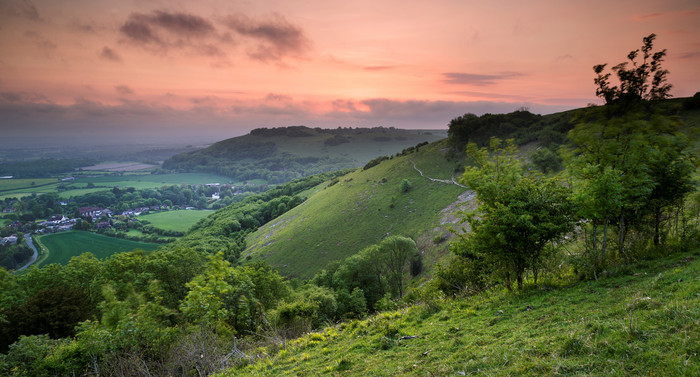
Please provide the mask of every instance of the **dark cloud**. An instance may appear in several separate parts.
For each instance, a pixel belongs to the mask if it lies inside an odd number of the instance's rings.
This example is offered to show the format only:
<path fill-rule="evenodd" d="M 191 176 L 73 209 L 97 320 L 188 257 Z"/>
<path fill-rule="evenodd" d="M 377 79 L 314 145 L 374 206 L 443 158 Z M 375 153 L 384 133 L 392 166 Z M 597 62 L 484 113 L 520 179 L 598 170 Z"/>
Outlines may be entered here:
<path fill-rule="evenodd" d="M 11 12 L 18 16 L 26 18 L 32 21 L 41 21 L 41 18 L 39 14 L 38 10 L 34 4 L 29 0 L 24 0 L 20 2 L 17 2 Z"/>
<path fill-rule="evenodd" d="M 129 95 L 134 93 L 134 91 L 129 87 L 125 85 L 117 85 L 119 86 L 115 86 L 115 89 L 119 94 L 124 95 Z"/>
<path fill-rule="evenodd" d="M 310 46 L 310 42 L 301 28 L 292 24 L 280 15 L 275 15 L 269 19 L 265 20 L 254 20 L 241 14 L 227 16 L 224 20 L 224 24 L 231 30 L 235 32 L 239 35 L 253 42 L 254 48 L 248 53 L 251 58 L 263 61 L 274 60 L 279 60 L 286 56 L 302 54 Z"/>
<path fill-rule="evenodd" d="M 215 30 L 213 24 L 207 19 L 195 15 L 175 12 L 156 11 L 150 14 L 132 13 L 119 30 L 131 42 L 146 46 L 162 48 L 180 48 L 194 45 L 199 48 L 198 43 L 193 43 L 192 39 L 200 39 L 211 35 Z M 208 45 L 208 48 L 202 49 L 207 55 L 211 55 L 212 47 Z"/>
<path fill-rule="evenodd" d="M 122 60 L 118 53 L 112 49 L 106 46 L 105 45 L 99 55 L 101 58 L 115 62 L 121 62 Z"/>
<path fill-rule="evenodd" d="M 40 48 L 45 51 L 52 50 L 56 49 L 57 45 L 53 42 L 42 35 L 37 33 L 33 31 L 26 31 L 24 35 L 28 38 L 32 40 Z"/>
<path fill-rule="evenodd" d="M 494 85 L 498 81 L 523 76 L 524 74 L 516 72 L 505 72 L 498 74 L 484 74 L 462 73 L 448 72 L 450 73 L 443 73 L 444 79 L 443 81 L 450 84 L 484 86 Z"/>
<path fill-rule="evenodd" d="M 292 97 L 287 95 L 272 93 L 270 93 L 266 95 L 265 100 L 268 101 L 291 101 Z"/>
<path fill-rule="evenodd" d="M 677 56 L 680 59 L 693 59 L 699 57 L 700 57 L 700 52 L 697 51 L 695 52 L 684 53 Z"/>
<path fill-rule="evenodd" d="M 430 128 L 443 127 L 452 119 L 466 113 L 473 113 L 479 115 L 487 113 L 508 113 L 522 107 L 532 108 L 535 113 L 549 113 L 571 109 L 571 106 L 534 104 L 522 101 L 511 102 L 489 101 L 428 101 L 418 100 L 400 101 L 382 98 L 357 101 L 347 100 L 337 100 L 333 102 L 334 110 L 326 114 L 329 118 L 355 120 L 356 124 L 371 125 L 388 125 L 407 128 Z"/>

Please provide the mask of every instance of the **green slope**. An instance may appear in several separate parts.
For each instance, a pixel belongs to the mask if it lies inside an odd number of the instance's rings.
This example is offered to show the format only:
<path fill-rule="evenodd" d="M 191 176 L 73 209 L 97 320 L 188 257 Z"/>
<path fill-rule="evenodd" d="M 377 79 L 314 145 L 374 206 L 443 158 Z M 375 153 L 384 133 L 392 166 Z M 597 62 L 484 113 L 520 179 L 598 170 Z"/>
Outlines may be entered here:
<path fill-rule="evenodd" d="M 604 280 L 575 283 L 569 286 L 532 288 L 520 293 L 497 292 L 469 298 L 451 299 L 435 299 L 398 311 L 381 313 L 364 320 L 350 321 L 297 339 L 269 358 L 265 357 L 240 370 L 234 368 L 219 376 L 305 376 L 328 375 L 359 376 L 541 376 L 698 376 L 700 370 L 700 250 L 693 253 L 681 254 L 669 258 L 641 263 Z"/>
<path fill-rule="evenodd" d="M 385 161 L 367 170 L 359 169 L 341 178 L 338 183 L 319 191 L 302 204 L 261 227 L 247 238 L 247 248 L 241 255 L 253 260 L 263 259 L 285 275 L 292 277 L 309 278 L 331 261 L 343 259 L 372 244 L 377 243 L 389 235 L 401 235 L 414 238 L 424 255 L 425 264 L 431 266 L 441 253 L 446 253 L 446 244 L 433 242 L 434 237 L 448 234 L 446 221 L 450 219 L 445 209 L 457 201 L 468 190 L 451 183 L 431 181 L 427 177 L 451 180 L 456 162 L 445 159 L 443 155 L 447 150 L 447 144 L 444 140 L 424 147 L 417 152 Z M 403 179 L 408 179 L 413 187 L 407 192 L 402 192 L 400 186 Z M 414 169 L 413 164 L 424 173 L 424 178 Z"/>

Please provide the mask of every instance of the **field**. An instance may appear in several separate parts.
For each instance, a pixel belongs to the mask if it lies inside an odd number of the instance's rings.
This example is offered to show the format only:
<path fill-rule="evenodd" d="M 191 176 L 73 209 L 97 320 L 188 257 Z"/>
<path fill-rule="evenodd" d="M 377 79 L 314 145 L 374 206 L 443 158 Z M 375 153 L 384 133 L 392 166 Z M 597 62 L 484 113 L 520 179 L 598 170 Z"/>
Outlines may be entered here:
<path fill-rule="evenodd" d="M 102 191 L 116 187 L 122 188 L 133 187 L 137 189 L 155 188 L 165 185 L 220 183 L 229 183 L 231 179 L 213 174 L 201 173 L 145 174 L 115 174 L 111 172 L 99 172 L 91 171 L 73 175 L 76 179 L 64 182 L 56 178 L 20 179 L 0 179 L 0 199 L 11 197 L 23 197 L 35 193 L 39 195 L 44 193 L 57 192 L 60 184 L 64 185 L 67 189 L 59 193 L 59 197 L 65 199 L 93 192 Z M 87 188 L 90 183 L 96 187 Z M 260 184 L 265 184 L 264 180 Z"/>
<path fill-rule="evenodd" d="M 199 220 L 210 215 L 214 211 L 200 210 L 178 210 L 176 211 L 169 211 L 150 214 L 139 216 L 139 219 L 148 221 L 155 227 L 165 230 L 180 231 L 184 232 L 186 231 Z"/>
<path fill-rule="evenodd" d="M 466 298 L 447 299 L 433 298 L 401 310 L 381 313 L 364 320 L 349 321 L 292 341 L 284 349 L 242 369 L 233 369 L 218 376 L 305 376 L 328 375 L 361 376 L 699 376 L 700 370 L 700 251 L 696 251 L 639 264 L 613 272 L 614 276 L 596 281 L 562 283 L 526 288 L 523 292 L 511 293 L 504 290 Z"/>
<path fill-rule="evenodd" d="M 103 259 L 113 254 L 138 249 L 149 251 L 155 250 L 161 245 L 158 244 L 130 241 L 82 231 L 69 231 L 55 234 L 44 235 L 37 238 L 39 243 L 43 248 L 48 249 L 48 256 L 39 262 L 42 265 L 56 263 L 64 265 L 68 263 L 71 257 L 87 252 L 92 252 L 98 259 Z"/>

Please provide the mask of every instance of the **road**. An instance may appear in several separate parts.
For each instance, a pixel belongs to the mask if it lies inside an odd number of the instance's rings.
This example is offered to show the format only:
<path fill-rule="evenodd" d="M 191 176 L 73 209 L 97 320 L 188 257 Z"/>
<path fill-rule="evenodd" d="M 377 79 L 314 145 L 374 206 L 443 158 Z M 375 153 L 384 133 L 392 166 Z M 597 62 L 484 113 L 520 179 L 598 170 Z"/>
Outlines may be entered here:
<path fill-rule="evenodd" d="M 30 234 L 25 232 L 24 236 L 27 244 L 33 251 L 33 255 L 29 262 L 24 266 L 18 269 L 18 271 L 24 270 L 24 269 L 28 268 L 31 264 L 35 262 L 38 257 L 38 252 L 36 248 L 33 243 L 33 241 Z"/>

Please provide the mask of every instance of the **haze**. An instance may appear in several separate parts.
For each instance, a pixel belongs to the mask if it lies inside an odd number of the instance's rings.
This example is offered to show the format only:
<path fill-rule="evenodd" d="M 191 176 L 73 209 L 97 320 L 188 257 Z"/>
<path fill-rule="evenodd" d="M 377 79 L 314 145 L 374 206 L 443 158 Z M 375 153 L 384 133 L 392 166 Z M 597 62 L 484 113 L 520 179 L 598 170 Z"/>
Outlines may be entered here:
<path fill-rule="evenodd" d="M 0 141 L 3 145 L 49 141 L 55 143 L 175 141 L 214 141 L 247 133 L 251 128 L 296 125 L 313 127 L 390 126 L 405 128 L 444 128 L 450 119 L 465 113 L 508 112 L 524 106 L 537 113 L 550 113 L 597 103 L 591 66 L 601 63 L 620 64 L 630 50 L 640 47 L 642 38 L 656 32 L 656 48 L 669 50 L 665 64 L 675 97 L 692 96 L 700 87 L 700 7 L 696 1 L 534 1 L 441 1 L 427 2 L 381 1 L 159 1 L 3 0 L 0 4 Z"/>

